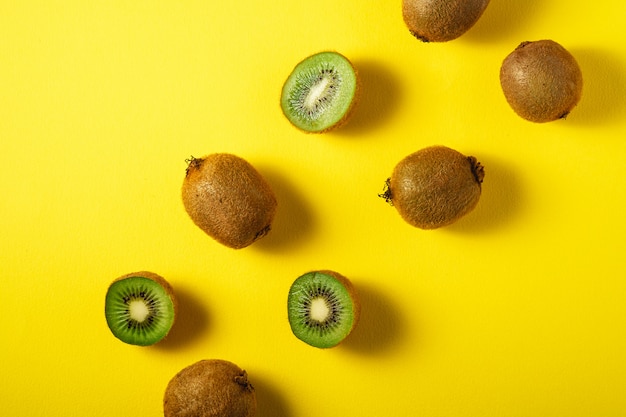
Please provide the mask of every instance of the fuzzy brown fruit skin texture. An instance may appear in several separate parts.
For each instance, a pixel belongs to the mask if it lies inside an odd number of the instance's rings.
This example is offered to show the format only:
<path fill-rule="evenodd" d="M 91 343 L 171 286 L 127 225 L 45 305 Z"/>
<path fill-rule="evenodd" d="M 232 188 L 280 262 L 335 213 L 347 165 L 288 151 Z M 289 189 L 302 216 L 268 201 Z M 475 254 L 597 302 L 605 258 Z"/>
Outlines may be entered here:
<path fill-rule="evenodd" d="M 242 158 L 228 153 L 218 153 L 199 158 L 190 158 L 182 189 L 182 200 L 187 213 L 196 225 L 215 240 L 228 247 L 238 249 L 246 247 L 267 234 L 270 230 L 277 207 L 276 196 L 268 183 L 252 165 Z"/>
<path fill-rule="evenodd" d="M 484 168 L 473 156 L 466 156 L 455 150 L 444 146 L 431 146 L 407 156 L 396 165 L 390 178 L 387 182 L 387 189 L 381 196 L 391 203 L 406 222 L 420 229 L 434 229 L 452 224 L 475 208 L 481 195 L 481 186 L 484 176 Z"/>
<path fill-rule="evenodd" d="M 256 396 L 254 388 L 248 379 L 247 373 L 232 362 L 218 359 L 210 359 L 197 362 L 185 368 L 179 372 L 169 381 L 164 396 L 163 405 L 165 417 L 255 417 L 257 408 Z"/>
<path fill-rule="evenodd" d="M 523 42 L 503 60 L 500 72 L 500 80 L 502 89 L 507 101 L 514 111 L 521 117 L 532 122 L 543 123 L 565 118 L 579 102 L 582 94 L 583 81 L 581 69 L 573 56 L 561 45 L 551 40 L 541 40 L 529 42 Z"/>
<path fill-rule="evenodd" d="M 424 42 L 446 42 L 457 38 L 469 30 L 479 19 L 488 5 L 490 0 L 402 0 L 402 12 L 404 21 L 412 35 Z"/>

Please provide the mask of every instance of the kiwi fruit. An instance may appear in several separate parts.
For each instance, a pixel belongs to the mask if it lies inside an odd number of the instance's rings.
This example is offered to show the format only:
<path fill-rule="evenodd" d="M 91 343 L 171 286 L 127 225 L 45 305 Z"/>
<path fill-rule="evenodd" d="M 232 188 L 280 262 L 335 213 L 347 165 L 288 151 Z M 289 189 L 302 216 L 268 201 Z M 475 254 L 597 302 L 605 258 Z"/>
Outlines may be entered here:
<path fill-rule="evenodd" d="M 182 188 L 182 200 L 187 213 L 196 225 L 215 240 L 228 247 L 238 249 L 246 247 L 267 234 L 270 230 L 277 207 L 277 199 L 269 184 L 251 164 L 242 158 L 229 153 L 214 153 L 201 158 L 192 158 L 187 160 L 188 164 Z"/>
<path fill-rule="evenodd" d="M 108 288 L 105 300 L 105 315 L 108 326 L 115 337 L 128 344 L 143 346 L 152 345 L 160 341 L 168 334 L 174 323 L 177 310 L 177 300 L 171 285 L 160 275 L 146 271 L 142 271 L 122 276 L 114 280 Z"/>
<path fill-rule="evenodd" d="M 208 359 L 199 361 L 179 371 L 169 382 L 166 388 L 163 401 L 164 417 L 252 417 L 256 415 L 257 405 L 255 389 L 248 379 L 247 372 L 230 361 L 218 359 Z"/>
<path fill-rule="evenodd" d="M 472 156 L 466 156 L 456 150 L 443 146 L 432 146 L 420 150 L 407 156 L 396 165 L 390 178 L 386 179 L 385 190 L 379 196 L 395 207 L 402 218 L 409 224 L 422 229 L 434 229 L 451 224 L 474 209 L 478 202 L 481 194 L 481 186 L 484 176 L 484 167 Z"/>
<path fill-rule="evenodd" d="M 446 42 L 457 38 L 469 30 L 479 19 L 488 5 L 490 0 L 402 0 L 402 7 L 403 19 L 411 34 L 423 42 Z"/>
<path fill-rule="evenodd" d="M 360 312 L 360 305 L 356 291 L 351 281 L 339 273 L 327 270 L 309 272 L 297 278 L 291 285 L 288 296 L 288 319 L 293 333 L 297 338 L 310 345 L 319 348 L 328 348 L 336 346 L 346 338 L 358 323 Z"/>
<path fill-rule="evenodd" d="M 325 51 L 309 56 L 297 64 L 283 85 L 281 97 L 281 108 L 286 118 L 297 128 L 308 133 L 323 133 L 337 128 L 347 122 L 358 99 L 359 87 L 359 81 L 356 69 L 348 59 L 340 53 L 332 51 Z"/>
<path fill-rule="evenodd" d="M 500 82 L 505 98 L 514 111 L 521 117 L 529 121 L 539 123 L 548 122 L 565 118 L 578 103 L 581 97 L 583 84 L 582 72 L 574 56 L 558 43 L 552 40 L 524 41 L 504 59 L 500 71 Z"/>

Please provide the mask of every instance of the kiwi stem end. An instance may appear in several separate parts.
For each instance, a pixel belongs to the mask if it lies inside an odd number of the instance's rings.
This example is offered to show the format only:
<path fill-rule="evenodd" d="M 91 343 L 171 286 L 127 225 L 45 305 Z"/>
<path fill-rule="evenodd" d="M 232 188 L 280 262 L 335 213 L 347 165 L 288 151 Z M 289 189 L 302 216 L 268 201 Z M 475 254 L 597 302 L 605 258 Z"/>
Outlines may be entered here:
<path fill-rule="evenodd" d="M 187 162 L 186 174 L 188 174 L 191 169 L 194 169 L 199 168 L 203 160 L 202 158 L 196 158 L 192 156 L 190 156 L 190 158 L 185 159 L 186 164 Z"/>
<path fill-rule="evenodd" d="M 393 206 L 392 193 L 390 186 L 390 178 L 387 178 L 384 186 L 383 193 L 378 194 L 378 197 L 385 199 L 386 203 L 391 204 L 389 205 Z"/>
<path fill-rule="evenodd" d="M 482 184 L 484 177 L 485 173 L 484 172 L 484 168 L 480 162 L 478 162 L 476 158 L 472 156 L 467 157 L 467 158 L 471 165 L 471 170 L 476 180 L 479 184 Z"/>

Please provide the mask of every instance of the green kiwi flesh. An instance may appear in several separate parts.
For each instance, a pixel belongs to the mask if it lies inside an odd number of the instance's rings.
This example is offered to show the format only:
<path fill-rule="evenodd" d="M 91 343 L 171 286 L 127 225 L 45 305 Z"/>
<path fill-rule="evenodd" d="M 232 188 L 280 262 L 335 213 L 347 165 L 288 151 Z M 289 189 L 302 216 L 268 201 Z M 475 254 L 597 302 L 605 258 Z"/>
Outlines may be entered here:
<path fill-rule="evenodd" d="M 531 122 L 542 123 L 565 118 L 579 102 L 582 94 L 583 79 L 581 69 L 572 54 L 559 44 L 551 40 L 523 42 L 504 59 L 500 71 L 500 80 L 502 89 L 506 99 L 513 110 L 521 117 Z"/>
<path fill-rule="evenodd" d="M 199 361 L 179 371 L 169 382 L 166 388 L 163 400 L 164 417 L 252 417 L 256 415 L 257 405 L 255 389 L 250 382 L 246 371 L 229 361 L 218 359 L 208 359 Z"/>
<path fill-rule="evenodd" d="M 465 156 L 456 150 L 443 146 L 432 146 L 418 151 L 407 156 L 398 163 L 387 181 L 384 194 L 378 194 L 395 207 L 400 215 L 407 223 L 422 229 L 434 229 L 452 224 L 472 210 L 478 203 L 481 193 L 481 186 L 484 176 L 484 168 L 473 156 Z"/>
<path fill-rule="evenodd" d="M 309 272 L 297 278 L 290 287 L 288 298 L 288 319 L 293 333 L 297 338 L 310 345 L 319 348 L 331 348 L 342 342 L 351 332 L 358 322 L 360 313 L 360 305 L 355 288 L 347 278 L 337 272 L 326 270 Z"/>
<path fill-rule="evenodd" d="M 411 34 L 423 42 L 446 42 L 457 38 L 469 30 L 479 19 L 488 5 L 490 0 L 402 0 L 402 7 L 403 19 Z"/>
<path fill-rule="evenodd" d="M 356 70 L 350 61 L 342 54 L 332 51 L 325 51 L 310 56 L 297 64 L 283 85 L 281 97 L 281 107 L 285 117 L 295 126 L 306 133 L 323 133 L 339 127 L 347 121 L 357 100 L 359 85 Z"/>
<path fill-rule="evenodd" d="M 105 315 L 108 326 L 115 337 L 128 344 L 143 346 L 152 345 L 160 341 L 168 334 L 174 323 L 177 309 L 177 301 L 171 286 L 163 277 L 148 271 L 144 271 L 125 275 L 113 281 L 107 291 L 105 302 Z"/>
<path fill-rule="evenodd" d="M 183 204 L 192 221 L 207 234 L 220 243 L 230 248 L 239 249 L 248 246 L 269 233 L 277 207 L 276 196 L 268 183 L 252 165 L 241 157 L 226 153 L 216 153 L 200 158 L 193 158 L 189 160 L 182 188 L 182 196 Z"/>

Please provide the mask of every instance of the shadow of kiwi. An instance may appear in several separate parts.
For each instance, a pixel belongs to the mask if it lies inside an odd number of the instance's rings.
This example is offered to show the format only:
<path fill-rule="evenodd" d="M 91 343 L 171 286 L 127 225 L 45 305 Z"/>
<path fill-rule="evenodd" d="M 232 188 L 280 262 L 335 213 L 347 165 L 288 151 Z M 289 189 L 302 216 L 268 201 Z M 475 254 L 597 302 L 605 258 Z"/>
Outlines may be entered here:
<path fill-rule="evenodd" d="M 520 43 L 524 41 L 534 39 L 525 39 L 524 29 L 528 27 L 530 21 L 533 17 L 541 14 L 542 8 L 546 4 L 546 0 L 491 0 L 483 14 L 471 29 L 459 38 L 465 41 L 476 42 L 494 42 L 511 37 L 519 36 L 519 42 L 511 47 L 511 51 Z"/>
<path fill-rule="evenodd" d="M 513 170 L 504 163 L 492 157 L 485 156 L 478 159 L 485 168 L 485 173 L 480 200 L 474 209 L 455 223 L 446 227 L 445 230 L 458 233 L 469 233 L 476 234 L 489 232 L 495 229 L 500 228 L 513 219 L 523 208 L 523 190 Z"/>
<path fill-rule="evenodd" d="M 257 402 L 257 417 L 288 417 L 292 415 L 286 403 L 285 398 L 277 388 L 268 381 L 256 375 L 250 375 L 250 380 L 255 390 Z"/>
<path fill-rule="evenodd" d="M 168 335 L 154 347 L 166 350 L 175 350 L 192 343 L 194 340 L 199 339 L 209 326 L 210 322 L 210 317 L 202 301 L 196 297 L 195 293 L 187 289 L 176 286 L 174 290 L 178 301 L 178 310 L 175 322 Z"/>
<path fill-rule="evenodd" d="M 402 90 L 396 76 L 383 64 L 374 60 L 353 61 L 360 80 L 360 95 L 350 118 L 345 125 L 336 130 L 338 134 L 348 136 L 357 135 L 368 132 L 385 124 L 399 105 L 402 98 Z"/>
<path fill-rule="evenodd" d="M 277 203 L 278 201 L 277 209 L 270 232 L 265 236 L 254 243 L 253 247 L 258 249 L 270 251 L 290 249 L 296 247 L 298 243 L 303 243 L 313 230 L 315 224 L 315 220 L 311 211 L 304 197 L 290 181 L 283 175 L 267 167 L 260 167 L 259 171 L 267 181 L 276 195 Z"/>
<path fill-rule="evenodd" d="M 570 53 L 575 57 L 581 69 L 583 76 L 583 89 L 580 102 L 572 111 L 565 121 L 569 125 L 591 125 L 622 122 L 626 113 L 626 73 L 626 66 L 608 51 L 596 49 L 569 49 Z"/>
<path fill-rule="evenodd" d="M 351 333 L 340 346 L 358 353 L 368 355 L 375 355 L 384 353 L 401 342 L 405 331 L 405 324 L 404 319 L 392 301 L 375 288 L 366 285 L 356 284 L 358 296 L 361 304 L 361 311 L 359 321 Z"/>

